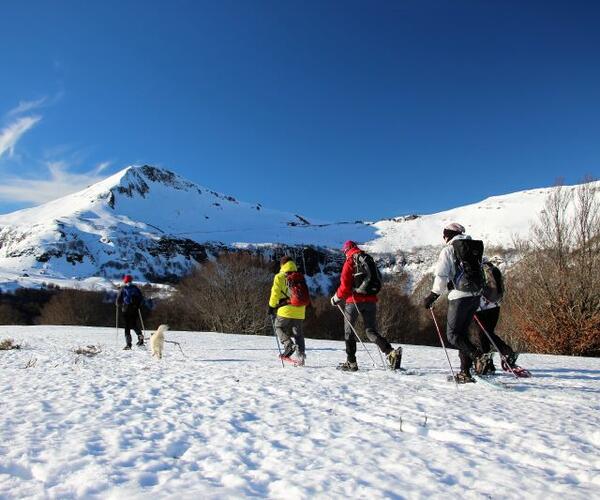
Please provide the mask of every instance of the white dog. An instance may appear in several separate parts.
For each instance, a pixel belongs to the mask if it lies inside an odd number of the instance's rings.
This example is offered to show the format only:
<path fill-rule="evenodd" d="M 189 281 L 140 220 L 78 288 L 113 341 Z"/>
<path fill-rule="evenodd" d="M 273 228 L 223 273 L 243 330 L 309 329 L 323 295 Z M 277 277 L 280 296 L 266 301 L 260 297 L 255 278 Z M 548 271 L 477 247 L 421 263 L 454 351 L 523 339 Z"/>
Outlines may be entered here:
<path fill-rule="evenodd" d="M 164 332 L 169 330 L 169 326 L 165 324 L 161 324 L 155 332 L 151 336 L 150 342 L 151 346 L 152 357 L 156 356 L 160 360 L 162 357 L 165 339 L 164 341 Z"/>

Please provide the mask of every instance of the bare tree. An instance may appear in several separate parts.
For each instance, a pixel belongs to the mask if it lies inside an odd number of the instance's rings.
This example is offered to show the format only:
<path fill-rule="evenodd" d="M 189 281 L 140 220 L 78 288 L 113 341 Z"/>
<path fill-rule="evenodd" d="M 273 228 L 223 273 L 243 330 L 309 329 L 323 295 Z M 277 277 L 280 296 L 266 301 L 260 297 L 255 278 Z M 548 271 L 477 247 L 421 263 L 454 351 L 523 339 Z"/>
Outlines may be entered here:
<path fill-rule="evenodd" d="M 512 329 L 511 334 L 523 340 L 531 350 L 549 353 L 582 355 L 598 353 L 600 348 L 600 186 L 589 179 L 573 190 L 560 186 L 552 190 L 547 199 L 544 210 L 532 228 L 531 239 L 517 242 L 517 246 L 522 258 L 509 274 L 510 291 L 507 295 L 504 324 L 506 328 Z"/>
<path fill-rule="evenodd" d="M 41 324 L 64 325 L 107 326 L 114 325 L 114 306 L 111 300 L 107 300 L 106 294 L 99 292 L 69 289 L 56 291 L 51 298 L 43 307 L 37 322 Z"/>
<path fill-rule="evenodd" d="M 181 324 L 185 328 L 197 330 L 203 329 L 222 332 L 248 334 L 264 333 L 265 329 L 266 310 L 270 288 L 273 277 L 270 266 L 259 257 L 241 253 L 223 254 L 217 261 L 206 263 L 177 285 L 175 294 L 167 306 L 174 306 L 173 315 L 185 315 L 185 318 L 176 318 L 170 323 Z M 161 317 L 165 317 L 164 310 Z M 170 321 L 167 314 L 166 321 Z"/>

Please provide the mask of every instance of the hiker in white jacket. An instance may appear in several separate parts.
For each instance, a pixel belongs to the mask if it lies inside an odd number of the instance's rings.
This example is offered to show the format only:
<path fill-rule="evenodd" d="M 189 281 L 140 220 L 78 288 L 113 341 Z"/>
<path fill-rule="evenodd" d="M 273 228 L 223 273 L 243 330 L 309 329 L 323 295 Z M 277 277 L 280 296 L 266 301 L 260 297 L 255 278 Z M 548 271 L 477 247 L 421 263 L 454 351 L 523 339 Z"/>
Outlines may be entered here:
<path fill-rule="evenodd" d="M 427 309 L 431 308 L 436 299 L 450 289 L 448 296 L 448 310 L 446 336 L 449 342 L 458 349 L 461 366 L 460 372 L 456 377 L 457 383 L 473 382 L 470 372 L 473 361 L 479 362 L 482 352 L 469 341 L 468 330 L 474 315 L 480 305 L 481 285 L 470 281 L 467 273 L 456 265 L 459 261 L 456 254 L 455 245 L 458 240 L 471 240 L 470 236 L 464 234 L 465 228 L 457 223 L 450 223 L 443 229 L 443 237 L 446 244 L 439 255 L 435 270 L 435 276 L 431 293 L 424 299 L 424 305 Z M 479 242 L 482 252 L 484 246 Z"/>

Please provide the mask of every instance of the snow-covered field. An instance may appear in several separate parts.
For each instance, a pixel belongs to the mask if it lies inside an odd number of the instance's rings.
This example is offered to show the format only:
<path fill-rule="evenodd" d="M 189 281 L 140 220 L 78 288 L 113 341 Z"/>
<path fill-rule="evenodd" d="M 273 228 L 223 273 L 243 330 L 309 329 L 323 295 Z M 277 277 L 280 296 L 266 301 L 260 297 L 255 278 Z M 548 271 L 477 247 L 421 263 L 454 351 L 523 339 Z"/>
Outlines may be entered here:
<path fill-rule="evenodd" d="M 442 349 L 405 345 L 403 366 L 418 372 L 408 376 L 372 368 L 364 352 L 359 351 L 359 373 L 340 373 L 333 366 L 345 358 L 341 342 L 307 340 L 307 368 L 280 367 L 273 338 L 182 332 L 170 333 L 168 339 L 181 341 L 186 357 L 168 343 L 163 361 L 153 360 L 146 350 L 122 351 L 123 338 L 116 339 L 114 329 L 62 327 L 0 327 L 0 340 L 9 337 L 25 345 L 22 350 L 0 351 L 0 498 L 174 498 L 239 498 L 243 497 L 298 498 L 598 498 L 600 494 L 600 359 L 523 355 L 520 361 L 532 371 L 534 378 L 515 381 L 504 375 L 500 378 L 511 385 L 511 390 L 498 390 L 480 383 L 457 387 L 445 381 L 448 369 Z M 103 351 L 93 359 L 75 355 L 72 349 L 90 344 L 102 345 Z"/>

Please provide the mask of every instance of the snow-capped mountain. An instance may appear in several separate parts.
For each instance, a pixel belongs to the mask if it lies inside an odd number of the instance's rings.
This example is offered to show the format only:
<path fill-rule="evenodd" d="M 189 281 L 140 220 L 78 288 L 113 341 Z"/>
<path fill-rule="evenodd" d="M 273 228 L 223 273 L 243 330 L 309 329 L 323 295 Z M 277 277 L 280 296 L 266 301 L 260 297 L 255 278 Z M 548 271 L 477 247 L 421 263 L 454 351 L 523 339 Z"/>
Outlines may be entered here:
<path fill-rule="evenodd" d="M 197 185 L 169 171 L 149 166 L 128 168 L 86 189 L 42 205 L 0 216 L 0 280 L 5 288 L 58 281 L 67 286 L 93 286 L 117 279 L 125 272 L 133 272 L 141 279 L 158 282 L 176 278 L 188 272 L 194 265 L 214 256 L 225 248 L 251 247 L 265 252 L 277 245 L 312 248 L 302 254 L 312 262 L 307 272 L 313 276 L 325 271 L 328 249 L 338 249 L 345 240 L 353 238 L 379 257 L 388 271 L 406 269 L 416 279 L 427 270 L 441 245 L 441 228 L 449 221 L 461 222 L 473 237 L 483 239 L 488 246 L 511 248 L 513 236 L 526 236 L 531 222 L 541 211 L 549 189 L 538 189 L 489 198 L 481 202 L 432 215 L 400 217 L 376 222 L 346 222 L 336 223 L 309 220 L 301 215 L 278 211 L 243 202 Z"/>
<path fill-rule="evenodd" d="M 0 266 L 5 288 L 11 280 L 13 285 L 62 280 L 86 281 L 88 286 L 102 280 L 97 278 L 119 278 L 123 273 L 133 271 L 139 278 L 160 282 L 181 276 L 197 263 L 206 260 L 223 248 L 278 243 L 286 245 L 311 245 L 339 248 L 349 233 L 359 241 L 371 240 L 375 235 L 374 229 L 363 223 L 339 224 L 312 223 L 302 216 L 265 208 L 258 204 L 245 203 L 197 185 L 169 171 L 148 166 L 130 167 L 84 190 L 36 207 L 0 216 Z"/>

